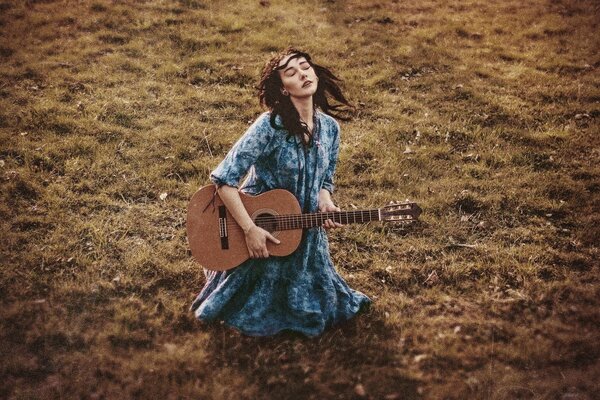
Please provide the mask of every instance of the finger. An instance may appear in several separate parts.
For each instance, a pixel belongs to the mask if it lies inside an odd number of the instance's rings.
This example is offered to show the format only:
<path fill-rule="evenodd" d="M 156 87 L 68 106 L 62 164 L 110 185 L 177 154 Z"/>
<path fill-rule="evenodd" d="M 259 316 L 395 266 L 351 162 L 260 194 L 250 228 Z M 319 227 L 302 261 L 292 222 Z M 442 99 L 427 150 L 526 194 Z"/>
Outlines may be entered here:
<path fill-rule="evenodd" d="M 280 244 L 280 240 L 279 240 L 272 235 L 268 233 L 267 234 L 267 238 L 272 242 L 278 244 Z"/>

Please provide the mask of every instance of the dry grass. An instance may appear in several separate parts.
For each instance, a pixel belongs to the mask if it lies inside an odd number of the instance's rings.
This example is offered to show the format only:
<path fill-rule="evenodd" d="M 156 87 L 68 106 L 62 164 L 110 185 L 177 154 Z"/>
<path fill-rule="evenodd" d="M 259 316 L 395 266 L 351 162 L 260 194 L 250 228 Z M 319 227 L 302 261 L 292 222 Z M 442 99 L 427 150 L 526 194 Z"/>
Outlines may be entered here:
<path fill-rule="evenodd" d="M 598 6 L 595 1 L 351 1 L 268 2 L 151 1 L 29 1 L 0 2 L 0 301 L 1 329 L 0 397 L 14 399 L 63 398 L 265 398 L 480 399 L 591 399 L 600 389 L 599 249 L 600 117 Z M 287 335 L 260 339 L 244 338 L 224 327 L 199 324 L 187 310 L 204 281 L 202 273 L 189 257 L 184 228 L 186 202 L 259 111 L 253 88 L 263 62 L 275 51 L 292 44 L 304 48 L 343 77 L 345 90 L 360 110 L 354 121 L 342 124 L 343 136 L 335 199 L 341 207 L 371 207 L 409 196 L 424 208 L 421 224 L 400 232 L 379 225 L 353 226 L 330 233 L 333 261 L 350 284 L 376 300 L 369 312 L 312 340 Z"/>

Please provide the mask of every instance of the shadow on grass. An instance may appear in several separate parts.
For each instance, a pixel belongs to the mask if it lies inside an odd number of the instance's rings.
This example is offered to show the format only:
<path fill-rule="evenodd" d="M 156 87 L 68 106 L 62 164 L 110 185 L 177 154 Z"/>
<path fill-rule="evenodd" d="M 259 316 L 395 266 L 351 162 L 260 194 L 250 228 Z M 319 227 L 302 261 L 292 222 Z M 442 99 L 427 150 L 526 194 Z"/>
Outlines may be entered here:
<path fill-rule="evenodd" d="M 292 331 L 285 331 L 271 337 L 252 337 L 244 335 L 224 324 L 200 324 L 197 328 L 208 332 L 212 339 L 206 349 L 209 359 L 206 363 L 213 368 L 231 367 L 235 369 L 260 388 L 260 394 L 266 398 L 291 399 L 326 398 L 392 398 L 415 399 L 420 398 L 417 391 L 418 381 L 408 376 L 400 367 L 399 341 L 392 329 L 387 329 L 384 321 L 371 310 L 366 310 L 353 319 L 330 328 L 319 337 L 311 338 Z"/>

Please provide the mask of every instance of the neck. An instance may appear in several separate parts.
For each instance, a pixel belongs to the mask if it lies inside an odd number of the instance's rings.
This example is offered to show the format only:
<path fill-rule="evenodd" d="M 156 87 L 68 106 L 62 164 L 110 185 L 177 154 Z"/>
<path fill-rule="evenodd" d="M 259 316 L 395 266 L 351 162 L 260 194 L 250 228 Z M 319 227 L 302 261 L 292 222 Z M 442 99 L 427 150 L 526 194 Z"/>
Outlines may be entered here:
<path fill-rule="evenodd" d="M 290 99 L 297 110 L 301 119 L 306 122 L 310 126 L 312 126 L 313 118 L 314 114 L 313 101 L 313 96 L 302 98 L 291 97 Z"/>
<path fill-rule="evenodd" d="M 257 225 L 265 229 L 273 228 L 276 230 L 289 230 L 307 228 L 319 227 L 323 225 L 327 219 L 344 224 L 360 223 L 364 223 L 381 220 L 381 214 L 380 209 L 372 209 L 368 210 L 345 211 L 333 212 L 323 212 L 299 214 L 290 214 L 273 216 L 269 217 L 262 221 L 256 220 Z"/>

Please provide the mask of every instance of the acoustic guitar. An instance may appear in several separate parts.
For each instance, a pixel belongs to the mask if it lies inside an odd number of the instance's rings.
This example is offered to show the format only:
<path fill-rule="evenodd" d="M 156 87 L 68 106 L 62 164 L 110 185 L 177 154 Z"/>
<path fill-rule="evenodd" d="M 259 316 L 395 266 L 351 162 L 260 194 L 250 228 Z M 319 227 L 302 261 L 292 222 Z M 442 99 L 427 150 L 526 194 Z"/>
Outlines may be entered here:
<path fill-rule="evenodd" d="M 405 224 L 416 220 L 422 211 L 414 202 L 393 202 L 381 208 L 364 210 L 331 212 L 301 213 L 300 205 L 293 194 L 283 189 L 275 189 L 255 196 L 239 193 L 243 204 L 256 225 L 266 230 L 280 240 L 280 245 L 267 241 L 267 246 L 270 256 L 286 256 L 296 250 L 301 241 L 303 229 L 322 226 L 327 219 L 344 224 L 361 223 L 376 221 Z M 231 215 L 217 193 L 214 185 L 208 185 L 198 190 L 192 197 L 188 205 L 186 227 L 189 244 L 193 257 L 205 268 L 216 271 L 224 271 L 238 266 L 250 257 L 246 244 L 244 232 Z"/>

